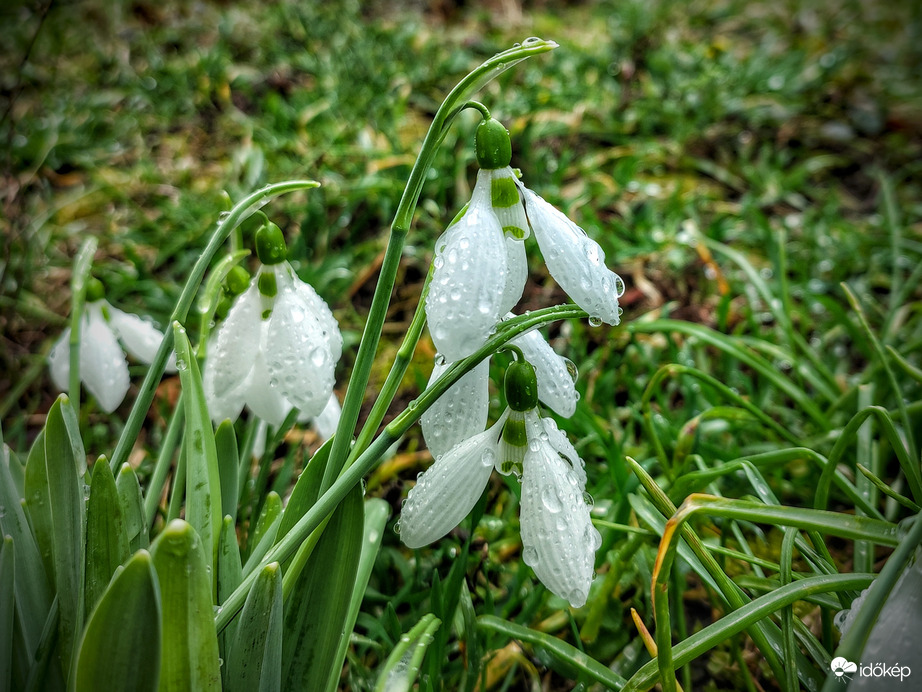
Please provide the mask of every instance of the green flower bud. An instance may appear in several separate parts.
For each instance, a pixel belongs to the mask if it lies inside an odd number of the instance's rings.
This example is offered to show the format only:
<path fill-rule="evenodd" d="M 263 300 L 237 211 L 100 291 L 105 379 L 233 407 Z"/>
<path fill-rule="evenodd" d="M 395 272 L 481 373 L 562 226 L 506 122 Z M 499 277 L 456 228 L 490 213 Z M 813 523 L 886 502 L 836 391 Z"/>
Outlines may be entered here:
<path fill-rule="evenodd" d="M 283 234 L 280 228 L 272 222 L 268 222 L 257 231 L 256 236 L 256 250 L 259 260 L 266 265 L 271 265 L 278 264 L 286 260 L 287 256 L 287 248 Z"/>
<path fill-rule="evenodd" d="M 511 363 L 506 371 L 504 384 L 505 394 L 509 407 L 514 411 L 527 411 L 537 407 L 538 397 L 537 379 L 534 367 L 526 361 L 522 360 Z"/>
<path fill-rule="evenodd" d="M 101 281 L 94 277 L 90 276 L 87 280 L 86 287 L 86 302 L 94 302 L 103 299 L 105 296 L 105 290 Z"/>
<path fill-rule="evenodd" d="M 250 277 L 247 271 L 239 265 L 235 265 L 228 273 L 225 279 L 225 292 L 231 296 L 236 296 L 244 292 L 248 286 L 250 281 Z"/>
<path fill-rule="evenodd" d="M 478 125 L 475 135 L 475 145 L 477 161 L 480 168 L 489 170 L 503 168 L 510 164 L 512 152 L 511 147 L 511 141 L 508 131 L 499 121 L 493 118 L 485 119 Z"/>

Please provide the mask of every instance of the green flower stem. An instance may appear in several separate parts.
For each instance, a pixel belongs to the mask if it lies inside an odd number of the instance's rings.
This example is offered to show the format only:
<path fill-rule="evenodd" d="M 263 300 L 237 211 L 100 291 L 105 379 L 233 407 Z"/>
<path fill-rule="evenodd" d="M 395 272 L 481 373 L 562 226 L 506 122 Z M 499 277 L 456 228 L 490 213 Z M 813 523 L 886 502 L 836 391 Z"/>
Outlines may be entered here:
<path fill-rule="evenodd" d="M 509 68 L 527 58 L 557 48 L 556 42 L 539 39 L 528 39 L 523 43 L 490 58 L 462 79 L 449 94 L 436 112 L 411 172 L 392 223 L 385 255 L 342 408 L 342 413 L 321 485 L 321 493 L 330 488 L 346 462 L 380 338 L 405 241 L 421 191 L 436 152 L 443 140 L 453 119 L 474 93 Z"/>
<path fill-rule="evenodd" d="M 252 193 L 239 202 L 222 218 L 204 250 L 195 264 L 169 319 L 170 324 L 177 321 L 183 324 L 210 263 L 234 228 L 254 212 L 256 207 L 266 203 L 273 197 L 289 192 L 318 187 L 319 182 L 307 180 L 292 180 L 268 185 Z M 173 346 L 173 335 L 171 330 L 167 330 L 152 364 L 148 370 L 110 461 L 111 468 L 115 471 L 127 460 L 130 451 L 139 433 Z"/>
<path fill-rule="evenodd" d="M 249 250 L 244 249 L 229 254 L 220 260 L 209 275 L 204 291 L 196 307 L 199 314 L 199 338 L 196 353 L 197 358 L 201 363 L 205 357 L 208 338 L 217 308 L 222 295 L 222 283 L 232 269 L 242 260 L 250 254 Z"/>
<path fill-rule="evenodd" d="M 509 320 L 501 324 L 494 335 L 472 355 L 455 363 L 389 424 L 381 433 L 332 484 L 315 503 L 266 555 L 261 562 L 227 598 L 216 613 L 216 626 L 219 632 L 227 626 L 240 609 L 255 578 L 262 568 L 272 562 L 283 563 L 295 553 L 301 545 L 342 500 L 352 487 L 377 465 L 389 447 L 400 438 L 443 393 L 467 372 L 510 340 L 527 331 L 563 319 L 585 319 L 589 315 L 576 305 L 561 305 L 532 312 Z"/>
<path fill-rule="evenodd" d="M 184 414 L 183 391 L 180 392 L 159 451 L 144 500 L 144 516 L 146 523 L 146 529 L 148 533 L 152 527 L 168 472 L 183 429 Z"/>
<path fill-rule="evenodd" d="M 79 412 L 80 404 L 80 363 L 79 352 L 82 320 L 85 306 L 87 283 L 97 245 L 96 237 L 89 237 L 82 244 L 75 259 L 71 279 L 72 303 L 71 310 L 69 344 L 69 373 L 68 390 L 70 399 L 75 410 Z"/>

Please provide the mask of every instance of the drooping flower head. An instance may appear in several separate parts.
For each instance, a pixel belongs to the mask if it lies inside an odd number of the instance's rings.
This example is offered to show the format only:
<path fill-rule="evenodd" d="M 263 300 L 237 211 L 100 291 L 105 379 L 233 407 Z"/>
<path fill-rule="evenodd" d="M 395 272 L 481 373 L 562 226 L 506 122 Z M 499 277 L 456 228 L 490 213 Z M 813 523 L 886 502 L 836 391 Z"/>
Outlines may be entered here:
<path fill-rule="evenodd" d="M 206 396 L 212 420 L 235 419 L 245 405 L 263 420 L 278 426 L 295 406 L 305 416 L 319 416 L 329 402 L 334 382 L 334 371 L 342 350 L 342 337 L 338 325 L 329 308 L 312 287 L 299 279 L 285 258 L 287 252 L 281 229 L 269 222 L 257 232 L 257 255 L 262 265 L 244 292 L 236 298 L 209 349 L 203 377 Z"/>
<path fill-rule="evenodd" d="M 130 386 L 128 366 L 125 351 L 141 362 L 148 364 L 152 362 L 164 336 L 152 323 L 136 315 L 119 310 L 105 300 L 102 282 L 92 277 L 87 284 L 87 298 L 80 330 L 79 355 L 80 379 L 105 412 L 110 413 L 121 404 Z M 49 352 L 48 361 L 52 381 L 59 390 L 67 392 L 70 373 L 69 345 L 71 330 L 67 327 Z M 167 372 L 176 372 L 175 355 L 171 355 L 166 367 Z"/>
<path fill-rule="evenodd" d="M 492 327 L 520 300 L 527 275 L 524 241 L 533 231 L 551 274 L 568 295 L 589 314 L 592 323 L 619 324 L 621 311 L 617 301 L 625 289 L 621 278 L 605 266 L 605 253 L 597 242 L 559 211 L 521 183 L 511 167 L 511 145 L 508 133 L 501 123 L 490 117 L 478 125 L 475 143 L 480 170 L 467 211 L 436 242 L 433 277 L 426 303 L 426 312 L 432 338 L 438 350 L 450 361 L 468 356 L 486 341 Z"/>
<path fill-rule="evenodd" d="M 524 560 L 551 591 L 578 607 L 585 604 L 594 572 L 594 555 L 601 543 L 599 533 L 591 524 L 589 507 L 584 497 L 586 478 L 584 464 L 570 442 L 551 419 L 541 417 L 537 410 L 539 387 L 534 367 L 523 359 L 511 364 L 507 370 L 505 388 L 508 408 L 492 427 L 459 442 L 447 452 L 437 457 L 435 463 L 420 476 L 403 506 L 399 523 L 401 540 L 409 547 L 418 548 L 440 538 L 462 521 L 479 499 L 494 469 L 504 474 L 514 473 L 522 483 L 520 520 Z"/>

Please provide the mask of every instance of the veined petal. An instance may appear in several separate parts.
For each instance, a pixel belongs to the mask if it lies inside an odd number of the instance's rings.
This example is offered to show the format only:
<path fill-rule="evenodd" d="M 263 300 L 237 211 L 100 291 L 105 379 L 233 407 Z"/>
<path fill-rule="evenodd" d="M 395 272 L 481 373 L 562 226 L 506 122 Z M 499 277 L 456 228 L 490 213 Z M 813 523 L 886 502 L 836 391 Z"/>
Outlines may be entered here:
<path fill-rule="evenodd" d="M 164 336 L 153 324 L 137 315 L 124 312 L 110 304 L 106 306 L 109 316 L 109 324 L 129 354 L 138 360 L 146 364 L 152 364 Z M 166 372 L 176 372 L 175 353 L 171 353 L 166 366 Z"/>
<path fill-rule="evenodd" d="M 550 444 L 559 455 L 568 461 L 577 480 L 579 490 L 582 494 L 585 490 L 587 479 L 584 462 L 564 432 L 559 429 L 555 421 L 550 418 L 543 418 L 542 422 Z"/>
<path fill-rule="evenodd" d="M 625 289 L 621 278 L 605 266 L 605 255 L 600 246 L 562 213 L 533 192 L 522 186 L 528 216 L 548 268 L 552 276 L 570 297 L 593 318 L 615 326 L 620 322 L 620 309 L 617 301 Z"/>
<path fill-rule="evenodd" d="M 328 305 L 319 295 L 311 285 L 300 280 L 297 276 L 292 276 L 292 286 L 298 296 L 318 320 L 329 348 L 334 364 L 339 361 L 342 353 L 343 340 L 339 326 Z"/>
<path fill-rule="evenodd" d="M 522 557 L 549 590 L 570 602 L 573 607 L 580 607 L 585 604 L 594 572 L 595 552 L 601 544 L 601 537 L 591 523 L 589 509 L 584 499 L 578 478 L 571 467 L 541 435 L 544 430 L 544 424 L 533 410 L 528 417 L 529 447 L 524 459 L 523 468 L 520 520 L 523 549 Z"/>
<path fill-rule="evenodd" d="M 551 347 L 538 330 L 532 330 L 511 340 L 511 342 L 522 350 L 526 360 L 534 366 L 537 378 L 539 399 L 556 413 L 564 417 L 571 417 L 575 411 L 579 395 L 576 390 L 574 377 L 571 370 L 576 368 L 569 360 L 557 354 Z"/>
<path fill-rule="evenodd" d="M 58 340 L 56 341 L 48 355 L 48 361 L 51 378 L 53 383 L 58 390 L 64 392 L 68 391 L 69 385 L 70 362 L 69 359 L 69 340 L 71 331 L 68 326 L 62 333 Z M 84 320 L 84 330 L 86 323 Z"/>
<path fill-rule="evenodd" d="M 270 386 L 271 379 L 263 353 L 259 351 L 256 356 L 251 375 L 245 384 L 245 388 L 241 393 L 245 400 L 247 407 L 261 419 L 274 426 L 279 426 L 285 419 L 293 407 L 292 403 L 285 398 L 278 387 Z"/>
<path fill-rule="evenodd" d="M 422 415 L 420 422 L 425 442 L 433 457 L 437 458 L 450 450 L 463 440 L 484 430 L 487 422 L 489 410 L 489 359 L 485 359 L 462 377 L 451 387 Z M 433 383 L 451 364 L 439 358 L 434 365 L 429 385 Z"/>
<path fill-rule="evenodd" d="M 433 264 L 435 268 L 426 301 L 426 312 L 431 335 L 438 351 L 452 362 L 471 354 L 484 343 L 501 315 L 507 272 L 505 237 L 491 208 L 488 188 L 476 187 L 467 212 L 438 239 Z"/>
<path fill-rule="evenodd" d="M 521 298 L 528 275 L 527 259 L 524 242 L 515 239 L 507 235 L 505 239 L 507 266 L 507 275 L 502 300 L 500 307 L 501 314 L 505 314 L 512 310 Z"/>
<path fill-rule="evenodd" d="M 209 346 L 203 376 L 203 381 L 206 392 L 210 392 L 215 400 L 224 400 L 236 390 L 240 390 L 248 378 L 260 348 L 262 325 L 261 312 L 261 300 L 255 279 L 246 291 L 235 300 L 226 318 L 215 334 L 213 341 Z"/>
<path fill-rule="evenodd" d="M 303 413 L 313 416 L 318 415 L 326 405 L 333 390 L 335 363 L 321 323 L 312 309 L 291 286 L 280 286 L 269 321 L 264 352 L 270 387 L 277 389 L 280 394 Z"/>
<path fill-rule="evenodd" d="M 521 196 L 517 186 L 517 178 L 511 167 L 507 166 L 499 169 L 483 170 L 478 171 L 477 185 L 481 185 L 482 180 L 490 186 L 492 208 L 505 234 L 520 241 L 524 241 L 530 235 L 528 222 Z"/>
<path fill-rule="evenodd" d="M 439 457 L 431 467 L 420 476 L 416 484 L 410 491 L 402 509 L 399 523 L 401 540 L 410 548 L 419 548 L 438 539 L 446 534 L 466 517 L 481 496 L 494 466 L 497 439 L 501 426 L 499 422 L 492 427 L 458 444 L 447 453 Z"/>
<path fill-rule="evenodd" d="M 129 376 L 125 353 L 119 345 L 115 335 L 103 317 L 101 305 L 97 303 L 86 304 L 87 320 L 80 336 L 80 376 L 87 388 L 96 398 L 104 411 L 112 412 L 121 404 L 129 387 Z"/>

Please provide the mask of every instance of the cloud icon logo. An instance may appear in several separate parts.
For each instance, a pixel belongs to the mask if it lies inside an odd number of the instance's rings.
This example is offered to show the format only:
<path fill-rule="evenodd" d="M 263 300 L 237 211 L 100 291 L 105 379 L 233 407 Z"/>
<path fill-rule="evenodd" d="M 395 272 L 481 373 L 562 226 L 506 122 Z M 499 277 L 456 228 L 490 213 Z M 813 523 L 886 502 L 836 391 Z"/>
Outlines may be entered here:
<path fill-rule="evenodd" d="M 830 667 L 833 673 L 839 678 L 843 677 L 846 673 L 853 673 L 857 672 L 857 664 L 849 661 L 843 657 L 838 657 L 831 660 Z"/>

